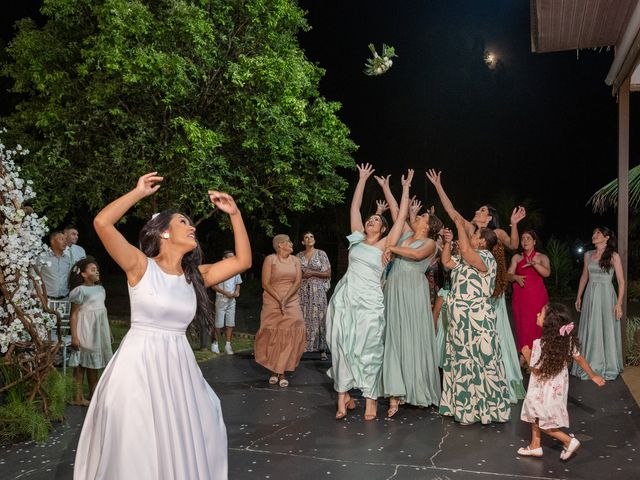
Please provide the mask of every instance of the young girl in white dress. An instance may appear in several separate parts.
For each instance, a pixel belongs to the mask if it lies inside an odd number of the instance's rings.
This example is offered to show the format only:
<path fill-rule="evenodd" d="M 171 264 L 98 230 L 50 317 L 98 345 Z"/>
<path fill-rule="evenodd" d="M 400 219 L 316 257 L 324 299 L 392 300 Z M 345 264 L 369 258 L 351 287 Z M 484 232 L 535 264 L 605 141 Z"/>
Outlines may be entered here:
<path fill-rule="evenodd" d="M 75 367 L 74 372 L 74 379 L 77 385 L 74 404 L 88 406 L 90 402 L 84 398 L 83 389 L 83 379 L 85 371 L 89 385 L 90 395 L 93 396 L 98 380 L 98 370 L 106 367 L 113 354 L 111 346 L 111 333 L 108 321 L 107 312 L 104 302 L 106 296 L 105 289 L 98 283 L 100 279 L 97 262 L 91 256 L 77 262 L 72 268 L 69 278 L 69 299 L 71 303 L 70 325 L 72 338 L 72 346 L 79 351 L 69 360 L 69 366 Z"/>
<path fill-rule="evenodd" d="M 140 177 L 136 187 L 104 208 L 93 221 L 96 232 L 110 255 L 126 274 L 131 302 L 131 327 L 100 379 L 87 413 L 78 444 L 74 467 L 74 479 L 226 480 L 228 476 L 226 432 L 219 399 L 204 378 L 186 336 L 186 329 L 193 320 L 204 326 L 211 320 L 210 304 L 206 289 L 251 267 L 251 248 L 241 214 L 232 197 L 218 191 L 209 191 L 209 198 L 216 209 L 229 215 L 234 234 L 236 256 L 211 264 L 202 264 L 202 252 L 196 238 L 196 228 L 188 217 L 173 210 L 165 210 L 146 223 L 139 235 L 139 249 L 130 244 L 115 226 L 122 216 L 139 201 L 157 191 L 163 178 L 152 172 Z"/>
<path fill-rule="evenodd" d="M 603 386 L 606 382 L 603 378 L 595 374 L 587 362 L 579 353 L 580 346 L 569 309 L 562 304 L 548 303 L 537 316 L 537 323 L 542 329 L 542 338 L 534 340 L 532 349 L 524 348 L 523 353 L 531 368 L 531 375 L 526 397 L 522 406 L 521 419 L 531 424 L 532 433 L 530 444 L 518 450 L 518 454 L 522 456 L 543 457 L 540 431 L 562 442 L 564 447 L 560 456 L 560 460 L 568 460 L 580 446 L 580 442 L 572 435 L 565 434 L 560 428 L 569 428 L 569 419 L 567 409 L 567 401 L 569 381 L 568 368 L 573 360 L 586 372 L 591 380 L 599 386 Z"/>

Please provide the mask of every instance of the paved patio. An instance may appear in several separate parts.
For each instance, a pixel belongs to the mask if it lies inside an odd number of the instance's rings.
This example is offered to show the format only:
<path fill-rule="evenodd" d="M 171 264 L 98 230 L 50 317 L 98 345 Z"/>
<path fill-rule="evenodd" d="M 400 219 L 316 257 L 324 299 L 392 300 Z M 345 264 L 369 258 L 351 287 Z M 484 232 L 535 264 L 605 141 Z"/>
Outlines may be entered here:
<path fill-rule="evenodd" d="M 334 421 L 335 403 L 330 382 L 324 373 L 328 364 L 311 355 L 303 360 L 288 389 L 268 386 L 266 372 L 254 362 L 250 352 L 240 352 L 233 356 L 219 358 L 201 365 L 205 376 L 221 398 L 229 439 L 229 479 L 235 479 L 402 479 L 487 479 L 491 478 L 568 479 L 587 479 L 602 475 L 631 480 L 640 478 L 640 411 L 623 381 L 619 379 L 600 389 L 590 382 L 571 380 L 569 409 L 574 433 L 584 444 L 575 457 L 566 463 L 559 460 L 560 445 L 544 438 L 545 458 L 539 459 L 517 457 L 516 450 L 527 443 L 530 427 L 519 420 L 520 404 L 513 409 L 511 422 L 504 424 L 461 426 L 436 414 L 434 410 L 405 407 L 391 420 L 382 418 L 387 405 L 380 405 L 378 420 L 371 422 L 363 422 L 364 401 L 360 398 L 356 411 L 340 422 Z M 0 448 L 0 479 L 71 479 L 76 445 L 85 409 L 69 407 L 67 424 L 58 427 L 47 444 L 37 445 L 31 442 Z"/>

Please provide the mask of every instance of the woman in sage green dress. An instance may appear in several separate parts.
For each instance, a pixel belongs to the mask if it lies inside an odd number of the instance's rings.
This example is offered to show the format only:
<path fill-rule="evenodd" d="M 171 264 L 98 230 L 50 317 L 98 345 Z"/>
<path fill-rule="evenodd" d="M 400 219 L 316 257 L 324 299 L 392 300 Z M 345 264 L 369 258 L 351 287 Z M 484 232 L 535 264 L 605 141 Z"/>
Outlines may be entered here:
<path fill-rule="evenodd" d="M 347 237 L 350 243 L 349 252 L 349 266 L 346 273 L 338 283 L 328 305 L 326 323 L 328 345 L 332 355 L 332 365 L 327 373 L 334 381 L 334 388 L 338 395 L 337 420 L 344 418 L 348 409 L 355 409 L 355 404 L 348 392 L 354 388 L 360 388 L 366 400 L 364 420 L 372 420 L 376 418 L 377 399 L 381 391 L 381 368 L 383 359 L 385 319 L 381 278 L 383 270 L 382 253 L 387 244 L 397 243 L 407 216 L 409 205 L 409 189 L 413 173 L 410 169 L 406 179 L 402 177 L 403 191 L 399 215 L 388 236 L 384 236 L 387 230 L 384 218 L 379 215 L 371 215 L 363 225 L 360 209 L 366 181 L 375 170 L 368 164 L 358 166 L 359 180 L 353 195 L 350 213 L 352 234 Z"/>
<path fill-rule="evenodd" d="M 425 273 L 436 253 L 436 239 L 443 223 L 434 215 L 428 213 L 417 215 L 421 207 L 420 202 L 412 201 L 410 211 L 410 223 L 403 226 L 403 233 L 397 245 L 389 245 L 385 251 L 386 256 L 395 255 L 394 264 L 387 278 L 384 288 L 386 326 L 383 368 L 383 392 L 385 397 L 391 397 L 387 417 L 396 415 L 401 402 L 424 407 L 440 404 L 440 377 L 438 369 L 438 354 L 435 331 L 431 308 L 429 284 Z M 398 216 L 398 206 L 389 187 L 389 177 L 376 177 L 383 190 L 393 218 Z"/>
<path fill-rule="evenodd" d="M 575 306 L 580 315 L 578 337 L 582 346 L 581 353 L 595 373 L 608 380 L 614 380 L 623 369 L 620 320 L 622 316 L 622 302 L 625 291 L 625 284 L 621 261 L 616 249 L 616 240 L 614 232 L 605 227 L 599 227 L 593 230 L 592 241 L 596 249 L 585 253 L 583 271 L 580 281 Z M 589 377 L 581 367 L 574 363 L 571 373 L 586 381 Z M 612 283 L 612 278 L 614 271 L 616 276 L 618 291 L 617 296 Z"/>
<path fill-rule="evenodd" d="M 496 314 L 489 301 L 491 297 L 500 295 L 504 287 L 506 275 L 503 264 L 501 269 L 492 254 L 498 243 L 497 235 L 490 228 L 480 228 L 469 238 L 465 229 L 465 221 L 449 201 L 445 209 L 457 227 L 459 255 L 451 256 L 452 231 L 445 229 L 443 250 L 441 258 L 443 266 L 451 269 L 451 290 L 447 298 L 447 314 L 449 322 L 446 341 L 446 354 L 443 367 L 443 383 L 439 414 L 452 417 L 461 424 L 507 422 L 510 416 L 509 390 L 495 326 Z M 440 190 L 440 174 L 431 169 L 427 174 L 430 181 Z"/>

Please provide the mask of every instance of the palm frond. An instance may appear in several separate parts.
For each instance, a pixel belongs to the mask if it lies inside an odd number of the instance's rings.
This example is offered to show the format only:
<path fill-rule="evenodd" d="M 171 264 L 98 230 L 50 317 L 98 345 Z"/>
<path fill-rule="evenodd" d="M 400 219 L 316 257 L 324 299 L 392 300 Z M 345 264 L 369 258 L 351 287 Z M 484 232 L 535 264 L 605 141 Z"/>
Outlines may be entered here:
<path fill-rule="evenodd" d="M 618 179 L 615 179 L 594 193 L 587 203 L 587 205 L 591 204 L 592 208 L 595 213 L 602 213 L 608 209 L 617 207 L 618 199 Z M 629 209 L 636 210 L 640 208 L 640 164 L 629 170 Z"/>

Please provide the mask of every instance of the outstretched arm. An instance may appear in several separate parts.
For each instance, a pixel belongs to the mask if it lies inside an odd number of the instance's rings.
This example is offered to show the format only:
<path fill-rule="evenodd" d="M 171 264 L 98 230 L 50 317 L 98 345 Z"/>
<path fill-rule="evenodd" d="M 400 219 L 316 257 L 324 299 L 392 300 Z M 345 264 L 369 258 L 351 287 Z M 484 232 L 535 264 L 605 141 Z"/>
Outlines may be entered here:
<path fill-rule="evenodd" d="M 387 177 L 373 176 L 380 186 L 382 190 L 392 218 L 394 223 L 398 215 L 399 210 L 399 206 L 390 189 L 390 175 L 385 176 Z"/>
<path fill-rule="evenodd" d="M 599 386 L 603 386 L 605 384 L 605 380 L 600 376 L 594 373 L 587 361 L 580 355 L 574 356 L 574 360 L 585 372 L 591 380 Z"/>
<path fill-rule="evenodd" d="M 444 227 L 442 235 L 443 243 L 443 247 L 441 255 L 441 262 L 443 266 L 449 269 L 455 268 L 456 264 L 452 257 L 452 248 L 453 234 L 451 230 Z"/>
<path fill-rule="evenodd" d="M 415 171 L 409 168 L 406 178 L 403 176 L 401 180 L 403 190 L 401 200 L 398 216 L 395 221 L 387 237 L 386 238 L 385 247 L 395 245 L 398 241 L 403 231 L 409 208 L 409 192 L 412 179 Z"/>
<path fill-rule="evenodd" d="M 404 247 L 391 245 L 387 248 L 392 254 L 413 260 L 419 261 L 431 256 L 435 253 L 437 247 L 435 241 L 431 239 L 426 239 L 418 248 Z"/>
<path fill-rule="evenodd" d="M 389 206 L 387 202 L 383 200 L 377 200 L 376 203 L 376 215 L 382 215 L 385 211 L 389 210 Z"/>
<path fill-rule="evenodd" d="M 437 172 L 433 169 L 429 169 L 426 173 L 426 175 L 429 180 L 434 186 L 445 211 L 453 220 L 455 216 L 460 214 L 455 209 L 451 201 L 445 192 L 441 183 L 441 172 Z M 471 234 L 474 230 L 473 224 L 463 219 L 465 223 L 465 229 L 468 234 Z"/>
<path fill-rule="evenodd" d="M 163 177 L 157 176 L 157 172 L 150 172 L 140 177 L 135 188 L 104 207 L 96 216 L 93 223 L 95 229 L 106 250 L 113 259 L 125 271 L 129 285 L 136 286 L 146 270 L 147 260 L 144 254 L 137 248 L 130 244 L 120 232 L 116 229 L 115 225 L 129 209 L 142 199 L 156 192 L 160 187 Z"/>
<path fill-rule="evenodd" d="M 480 272 L 485 273 L 487 272 L 487 268 L 478 252 L 471 246 L 469 238 L 466 231 L 464 219 L 458 214 L 454 220 L 458 233 L 458 242 L 461 257 L 470 265 Z"/>
<path fill-rule="evenodd" d="M 234 246 L 235 256 L 224 259 L 213 264 L 206 264 L 200 265 L 199 269 L 203 277 L 205 285 L 208 287 L 226 280 L 250 268 L 252 263 L 251 247 L 246 229 L 240 212 L 233 198 L 228 194 L 216 191 L 208 191 L 210 200 L 216 208 L 229 215 L 234 235 Z"/>
<path fill-rule="evenodd" d="M 520 241 L 518 228 L 517 226 L 520 221 L 526 217 L 526 211 L 524 207 L 518 206 L 513 209 L 510 219 L 510 226 L 511 228 L 509 236 L 503 229 L 496 229 L 495 232 L 498 236 L 499 241 L 508 249 L 513 250 L 518 249 Z"/>
<path fill-rule="evenodd" d="M 359 173 L 359 179 L 353 194 L 350 210 L 350 215 L 351 231 L 354 232 L 358 231 L 363 233 L 364 227 L 360 210 L 365 186 L 370 175 L 375 171 L 371 165 L 368 163 L 366 164 L 362 164 L 357 166 Z"/>

